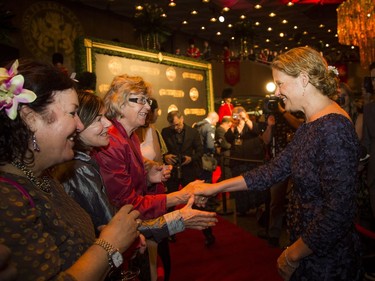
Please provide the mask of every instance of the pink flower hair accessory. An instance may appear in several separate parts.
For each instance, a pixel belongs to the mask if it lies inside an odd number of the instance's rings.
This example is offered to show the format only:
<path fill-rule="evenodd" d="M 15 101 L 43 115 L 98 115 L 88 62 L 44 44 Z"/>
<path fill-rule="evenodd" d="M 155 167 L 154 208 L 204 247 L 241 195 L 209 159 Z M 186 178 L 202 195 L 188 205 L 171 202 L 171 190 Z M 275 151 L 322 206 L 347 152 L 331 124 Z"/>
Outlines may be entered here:
<path fill-rule="evenodd" d="M 17 75 L 18 71 L 17 71 L 19 64 L 17 59 L 8 71 L 6 68 L 0 68 L 0 111 L 5 109 L 5 112 L 10 119 L 13 120 L 17 117 L 17 109 L 19 103 L 32 103 L 37 97 L 34 92 L 23 88 L 24 82 L 24 77 L 19 74 Z"/>

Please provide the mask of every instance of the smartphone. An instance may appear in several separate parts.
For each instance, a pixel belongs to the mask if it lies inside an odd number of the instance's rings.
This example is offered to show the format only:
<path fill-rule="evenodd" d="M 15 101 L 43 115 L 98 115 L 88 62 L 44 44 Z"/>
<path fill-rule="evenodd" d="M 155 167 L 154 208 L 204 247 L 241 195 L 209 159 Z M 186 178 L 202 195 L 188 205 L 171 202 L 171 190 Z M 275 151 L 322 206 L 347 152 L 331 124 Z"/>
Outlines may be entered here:
<path fill-rule="evenodd" d="M 373 93 L 373 89 L 374 91 L 372 84 L 372 77 L 364 77 L 364 83 L 363 85 L 367 93 Z"/>

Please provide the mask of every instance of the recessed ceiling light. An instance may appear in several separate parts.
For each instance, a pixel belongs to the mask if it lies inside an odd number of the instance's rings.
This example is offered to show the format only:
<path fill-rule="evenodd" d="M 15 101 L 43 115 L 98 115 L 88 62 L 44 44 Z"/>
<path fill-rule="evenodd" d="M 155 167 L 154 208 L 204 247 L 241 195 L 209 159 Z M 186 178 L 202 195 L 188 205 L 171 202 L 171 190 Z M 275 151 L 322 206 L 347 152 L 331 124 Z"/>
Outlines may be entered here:
<path fill-rule="evenodd" d="M 327 32 L 330 33 L 333 31 L 330 29 L 328 29 Z"/>
<path fill-rule="evenodd" d="M 284 37 L 285 35 L 282 31 L 279 35 L 279 37 Z"/>
<path fill-rule="evenodd" d="M 233 36 L 232 35 L 231 40 L 234 40 L 236 38 Z"/>
<path fill-rule="evenodd" d="M 258 26 L 260 25 L 260 22 L 255 22 L 255 25 Z"/>
<path fill-rule="evenodd" d="M 232 28 L 234 26 L 232 24 L 228 24 L 228 28 Z"/>
<path fill-rule="evenodd" d="M 267 39 L 264 41 L 269 42 L 270 42 L 270 39 Z"/>
<path fill-rule="evenodd" d="M 247 17 L 245 15 L 241 15 L 240 18 L 241 19 L 245 19 Z"/>
<path fill-rule="evenodd" d="M 202 0 L 203 3 L 209 3 L 209 0 Z"/>
<path fill-rule="evenodd" d="M 222 35 L 221 34 L 221 32 L 219 31 L 215 34 L 218 36 Z"/>
<path fill-rule="evenodd" d="M 139 11 L 143 10 L 143 6 L 141 5 L 137 5 L 135 9 Z"/>
<path fill-rule="evenodd" d="M 325 47 L 329 47 L 330 46 L 327 42 L 325 45 Z"/>
<path fill-rule="evenodd" d="M 219 16 L 219 22 L 224 22 L 225 20 L 224 16 L 220 15 L 222 16 Z"/>
<path fill-rule="evenodd" d="M 181 23 L 185 25 L 189 23 L 185 20 Z"/>
<path fill-rule="evenodd" d="M 304 30 L 303 35 L 307 35 L 308 33 L 309 32 L 305 31 Z"/>
<path fill-rule="evenodd" d="M 201 26 L 201 30 L 205 30 L 205 26 Z"/>
<path fill-rule="evenodd" d="M 283 20 L 282 21 L 283 24 L 287 24 L 289 22 L 285 19 Z"/>
<path fill-rule="evenodd" d="M 269 15 L 269 17 L 275 17 L 277 15 L 275 13 L 271 12 Z"/>
<path fill-rule="evenodd" d="M 253 7 L 256 9 L 261 9 L 263 7 L 259 4 L 258 4 Z"/>
<path fill-rule="evenodd" d="M 268 27 L 267 29 L 268 31 L 272 31 L 272 27 Z"/>
<path fill-rule="evenodd" d="M 191 12 L 192 15 L 197 15 L 199 13 L 195 10 L 194 10 L 192 11 Z"/>
<path fill-rule="evenodd" d="M 162 16 L 160 17 L 166 18 L 167 16 L 168 15 L 164 13 L 160 15 Z"/>
<path fill-rule="evenodd" d="M 324 28 L 326 26 L 324 24 L 320 24 L 319 27 L 320 28 Z"/>
<path fill-rule="evenodd" d="M 294 3 L 290 1 L 290 2 L 287 3 L 287 6 L 291 7 L 292 5 L 293 7 Z"/>
<path fill-rule="evenodd" d="M 175 7 L 176 5 L 176 3 L 172 0 L 170 0 L 169 4 L 167 4 L 171 7 Z"/>
<path fill-rule="evenodd" d="M 225 7 L 222 9 L 224 12 L 227 12 L 231 9 L 229 7 Z"/>
<path fill-rule="evenodd" d="M 296 25 L 292 28 L 297 29 L 298 29 L 298 25 L 297 27 Z"/>
<path fill-rule="evenodd" d="M 218 20 L 214 17 L 213 17 L 209 20 L 212 22 L 216 22 Z"/>

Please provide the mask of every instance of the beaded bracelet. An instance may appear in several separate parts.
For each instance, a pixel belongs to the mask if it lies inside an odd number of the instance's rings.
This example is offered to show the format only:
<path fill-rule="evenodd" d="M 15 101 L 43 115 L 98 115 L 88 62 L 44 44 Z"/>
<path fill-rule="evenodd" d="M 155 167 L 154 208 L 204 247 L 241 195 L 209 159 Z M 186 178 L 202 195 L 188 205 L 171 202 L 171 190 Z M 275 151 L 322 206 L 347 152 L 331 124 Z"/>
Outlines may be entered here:
<path fill-rule="evenodd" d="M 297 265 L 293 265 L 292 262 L 290 262 L 287 256 L 287 251 L 288 247 L 287 247 L 284 252 L 285 259 L 287 263 L 288 266 L 294 269 L 297 269 L 299 265 L 299 262 L 297 262 Z"/>

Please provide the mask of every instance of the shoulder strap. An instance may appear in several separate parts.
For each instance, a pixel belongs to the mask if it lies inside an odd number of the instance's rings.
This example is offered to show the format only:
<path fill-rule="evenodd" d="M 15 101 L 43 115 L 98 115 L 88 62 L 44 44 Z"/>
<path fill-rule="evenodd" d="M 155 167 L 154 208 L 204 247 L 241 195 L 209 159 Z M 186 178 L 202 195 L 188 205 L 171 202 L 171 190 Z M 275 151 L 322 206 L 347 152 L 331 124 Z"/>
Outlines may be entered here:
<path fill-rule="evenodd" d="M 28 192 L 26 191 L 24 187 L 23 187 L 18 183 L 17 182 L 7 178 L 3 177 L 0 176 L 0 182 L 3 182 L 8 183 L 12 185 L 17 189 L 29 200 L 31 207 L 35 207 L 35 204 L 32 198 Z"/>

